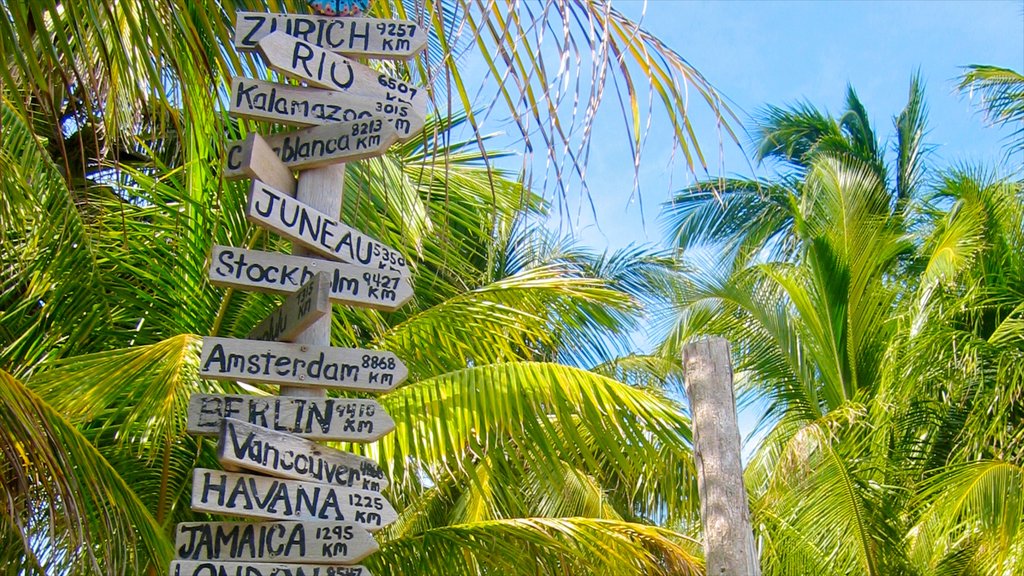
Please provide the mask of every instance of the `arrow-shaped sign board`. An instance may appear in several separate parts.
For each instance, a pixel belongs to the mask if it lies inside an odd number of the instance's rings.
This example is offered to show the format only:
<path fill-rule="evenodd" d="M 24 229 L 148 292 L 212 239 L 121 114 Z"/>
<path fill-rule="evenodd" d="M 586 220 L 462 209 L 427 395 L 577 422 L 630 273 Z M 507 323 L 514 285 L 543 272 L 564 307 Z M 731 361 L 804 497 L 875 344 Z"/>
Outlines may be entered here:
<path fill-rule="evenodd" d="M 389 311 L 396 310 L 414 295 L 409 279 L 396 272 L 319 259 L 215 245 L 208 274 L 213 285 L 280 294 L 290 294 L 298 289 L 318 272 L 325 272 L 331 275 L 331 286 L 330 299 L 334 302 Z"/>
<path fill-rule="evenodd" d="M 379 156 L 385 153 L 388 148 L 400 138 L 394 126 L 380 118 L 370 118 L 365 120 L 333 123 L 282 133 L 265 136 L 264 140 L 286 167 L 292 170 L 307 169 Z M 244 159 L 248 156 L 251 147 L 246 140 L 229 141 L 226 147 L 224 177 L 230 179 L 249 177 L 245 169 Z"/>
<path fill-rule="evenodd" d="M 234 418 L 262 427 L 315 440 L 363 442 L 372 442 L 391 432 L 395 427 L 394 421 L 376 400 L 357 398 L 319 398 L 260 396 L 229 394 L 192 394 L 189 401 L 187 420 L 187 433 L 199 435 L 220 435 L 223 418 Z"/>
<path fill-rule="evenodd" d="M 347 94 L 330 90 L 282 84 L 236 76 L 232 82 L 229 111 L 234 116 L 258 120 L 265 120 L 302 126 L 320 125 L 338 122 L 352 122 L 374 118 L 381 118 L 394 127 L 402 141 L 423 128 L 426 111 L 426 99 L 418 99 L 413 103 Z"/>
<path fill-rule="evenodd" d="M 234 43 L 239 50 L 254 50 L 258 41 L 264 37 L 279 30 L 332 52 L 388 59 L 408 59 L 425 48 L 427 41 L 427 31 L 416 23 L 408 21 L 367 18 L 345 18 L 298 14 L 276 14 L 249 12 L 237 12 Z"/>
<path fill-rule="evenodd" d="M 264 476 L 200 468 L 195 468 L 193 475 L 191 507 L 194 511 L 279 520 L 320 520 L 355 523 L 373 532 L 395 521 L 399 516 L 390 503 L 379 492 L 332 486 L 318 483 L 272 478 Z"/>
<path fill-rule="evenodd" d="M 424 89 L 386 75 L 360 63 L 330 52 L 280 31 L 262 38 L 258 43 L 258 47 L 269 67 L 290 77 L 305 81 L 310 85 L 353 95 L 370 97 L 383 102 L 391 102 L 396 104 L 409 103 L 415 108 L 426 105 L 427 93 Z"/>
<path fill-rule="evenodd" d="M 248 219 L 317 253 L 336 260 L 383 270 L 394 270 L 408 277 L 409 271 L 405 258 L 395 249 L 368 235 L 348 226 L 313 208 L 259 181 L 252 181 L 246 212 Z"/>
<path fill-rule="evenodd" d="M 408 371 L 403 363 L 392 352 L 349 348 L 326 347 L 294 343 L 286 343 L 211 337 L 204 337 L 200 360 L 200 376 L 210 379 L 278 383 L 296 386 L 378 392 L 390 391 L 407 377 Z"/>
<path fill-rule="evenodd" d="M 283 303 L 249 333 L 248 339 L 255 340 L 291 342 L 305 329 L 321 318 L 331 313 L 332 307 L 329 299 L 331 284 L 329 275 L 324 272 L 319 272 L 298 290 L 287 297 Z"/>
<path fill-rule="evenodd" d="M 169 576 L 373 576 L 363 565 L 348 566 L 339 564 L 309 564 L 259 563 L 212 561 L 190 561 L 176 560 L 171 562 L 169 570 Z"/>
<path fill-rule="evenodd" d="M 253 562 L 330 563 L 347 564 L 357 562 L 380 548 L 373 536 L 361 526 L 351 523 L 312 521 L 272 521 L 268 522 L 191 522 L 179 523 L 176 528 L 175 549 L 178 559 L 190 561 L 203 561 L 216 560 L 232 562 Z"/>
<path fill-rule="evenodd" d="M 282 478 L 302 480 L 379 492 L 389 485 L 384 472 L 374 460 L 354 454 L 337 450 L 297 436 L 250 424 L 240 420 L 229 418 L 223 420 L 223 426 L 218 445 L 218 458 L 224 468 L 230 470 L 244 469 Z"/>

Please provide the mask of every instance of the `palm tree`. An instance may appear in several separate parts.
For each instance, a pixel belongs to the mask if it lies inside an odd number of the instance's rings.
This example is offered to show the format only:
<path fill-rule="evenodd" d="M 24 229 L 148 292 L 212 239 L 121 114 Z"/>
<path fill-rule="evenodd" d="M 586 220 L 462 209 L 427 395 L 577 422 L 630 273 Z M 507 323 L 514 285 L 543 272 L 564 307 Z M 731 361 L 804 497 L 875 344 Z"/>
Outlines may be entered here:
<path fill-rule="evenodd" d="M 981 95 L 981 105 L 986 111 L 993 124 L 1006 125 L 1015 129 L 1007 148 L 1008 157 L 1024 149 L 1024 87 L 1024 75 L 1010 69 L 986 65 L 973 65 L 966 68 L 968 70 L 961 78 L 959 88 L 972 94 L 977 90 Z"/>

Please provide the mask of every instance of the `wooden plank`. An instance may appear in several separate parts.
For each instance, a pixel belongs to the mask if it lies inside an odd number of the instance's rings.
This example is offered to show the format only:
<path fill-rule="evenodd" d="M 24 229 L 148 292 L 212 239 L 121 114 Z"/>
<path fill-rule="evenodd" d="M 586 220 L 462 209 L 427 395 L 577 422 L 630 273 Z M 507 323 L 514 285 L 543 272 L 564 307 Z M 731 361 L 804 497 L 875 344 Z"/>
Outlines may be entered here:
<path fill-rule="evenodd" d="M 289 77 L 304 81 L 313 86 L 342 92 L 348 94 L 365 96 L 396 104 L 407 103 L 415 107 L 426 106 L 427 93 L 424 89 L 386 75 L 358 62 L 323 49 L 279 31 L 268 35 L 259 40 L 258 49 L 269 67 Z"/>
<path fill-rule="evenodd" d="M 296 191 L 296 180 L 291 170 L 278 157 L 276 153 L 260 135 L 255 133 L 250 133 L 244 140 L 231 142 L 225 157 L 227 166 L 233 166 L 231 178 L 249 178 L 265 182 L 290 196 L 294 196 Z"/>
<path fill-rule="evenodd" d="M 389 147 L 400 138 L 393 125 L 378 117 L 351 122 L 339 122 L 266 136 L 265 141 L 279 161 L 289 169 L 302 170 L 373 157 L 384 154 Z M 239 162 L 245 150 L 245 141 L 229 141 L 226 148 L 226 162 L 222 175 L 229 180 L 251 176 L 242 170 L 246 167 Z"/>
<path fill-rule="evenodd" d="M 296 336 L 317 320 L 331 313 L 332 307 L 329 298 L 331 285 L 330 276 L 324 272 L 319 272 L 298 290 L 286 298 L 284 302 L 248 334 L 247 339 L 254 340 L 292 342 Z"/>
<path fill-rule="evenodd" d="M 410 280 L 397 272 L 379 270 L 356 265 L 291 255 L 215 245 L 213 249 L 209 273 L 210 280 L 213 285 L 280 294 L 291 294 L 312 278 L 315 273 L 322 271 L 331 275 L 331 288 L 330 299 L 334 302 L 389 311 L 397 309 L 414 296 Z"/>
<path fill-rule="evenodd" d="M 405 257 L 394 248 L 369 235 L 363 233 L 259 181 L 254 180 L 251 187 L 246 210 L 246 215 L 248 219 L 319 254 L 340 261 L 383 270 L 394 270 L 405 276 L 410 274 Z"/>
<path fill-rule="evenodd" d="M 176 528 L 175 549 L 177 559 L 199 561 L 217 560 L 236 562 L 240 561 L 349 564 L 357 562 L 378 550 L 379 546 L 373 536 L 361 526 L 351 523 L 311 521 L 307 522 L 287 521 L 266 522 L 191 522 L 179 523 Z"/>
<path fill-rule="evenodd" d="M 282 383 L 305 387 L 377 392 L 389 391 L 406 379 L 409 370 L 392 352 L 362 349 L 319 346 L 296 343 L 286 343 L 212 337 L 204 337 L 200 360 L 200 375 L 207 379 Z"/>
<path fill-rule="evenodd" d="M 169 576 L 373 576 L 363 565 L 322 564 L 324 565 L 305 564 L 261 563 L 210 561 L 192 561 L 176 560 L 171 562 L 169 570 Z"/>
<path fill-rule="evenodd" d="M 277 14 L 253 12 L 238 12 L 235 25 L 234 46 L 241 51 L 250 51 L 256 49 L 257 42 L 267 35 L 280 30 L 292 36 L 332 52 L 386 59 L 409 59 L 426 47 L 428 30 L 410 21 L 356 17 L 352 18 L 320 16 L 300 14 Z"/>
<path fill-rule="evenodd" d="M 310 439 L 361 442 L 375 441 L 394 430 L 395 423 L 378 402 L 370 399 L 352 398 L 316 398 L 261 396 L 222 394 L 191 394 L 187 416 L 187 432 L 199 435 L 219 435 L 223 418 L 235 418 L 258 426 L 292 434 Z"/>
<path fill-rule="evenodd" d="M 322 125 L 337 122 L 350 122 L 372 118 L 383 118 L 394 127 L 400 138 L 404 140 L 420 131 L 424 124 L 426 113 L 426 99 L 417 100 L 418 105 L 342 93 L 323 89 L 289 85 L 235 76 L 232 82 L 229 111 L 233 116 L 265 121 L 271 121 L 302 126 Z"/>
<path fill-rule="evenodd" d="M 229 418 L 224 420 L 218 444 L 218 459 L 226 470 L 247 470 L 287 479 L 294 479 L 378 492 L 388 487 L 388 480 L 377 462 L 369 458 L 327 447 L 294 435 L 258 426 L 237 419 Z"/>
<path fill-rule="evenodd" d="M 191 509 L 198 512 L 208 512 L 247 517 L 286 520 L 322 520 L 354 523 L 374 532 L 395 521 L 399 516 L 390 503 L 378 492 L 293 480 L 286 480 L 257 475 L 200 468 L 195 468 L 193 474 Z"/>

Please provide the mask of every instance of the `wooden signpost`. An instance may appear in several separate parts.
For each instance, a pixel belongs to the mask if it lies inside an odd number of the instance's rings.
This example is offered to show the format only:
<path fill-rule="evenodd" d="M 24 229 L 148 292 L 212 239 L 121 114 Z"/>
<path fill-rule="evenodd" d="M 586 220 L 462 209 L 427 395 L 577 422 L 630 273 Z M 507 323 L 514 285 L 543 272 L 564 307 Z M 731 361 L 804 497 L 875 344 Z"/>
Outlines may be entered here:
<path fill-rule="evenodd" d="M 309 85 L 293 86 L 245 78 L 233 79 L 229 113 L 239 117 L 280 122 L 306 128 L 265 136 L 254 134 L 226 146 L 224 177 L 253 180 L 246 215 L 251 221 L 293 241 L 292 255 L 215 245 L 208 273 L 213 285 L 286 295 L 284 302 L 249 332 L 249 339 L 204 338 L 199 371 L 204 378 L 281 383 L 280 396 L 194 394 L 189 401 L 187 431 L 201 435 L 218 435 L 218 458 L 227 471 L 198 468 L 193 471 L 192 510 L 264 519 L 256 522 L 200 522 L 179 524 L 170 576 L 371 576 L 363 566 L 351 565 L 378 549 L 371 533 L 394 521 L 399 515 L 381 493 L 389 485 L 381 466 L 371 459 L 316 444 L 313 440 L 371 442 L 394 430 L 395 423 L 375 400 L 325 397 L 327 389 L 385 392 L 403 382 L 409 371 L 392 352 L 331 347 L 331 302 L 392 311 L 413 297 L 409 265 L 401 252 L 339 221 L 346 162 L 381 155 L 392 144 L 423 129 L 427 92 L 338 54 L 399 59 L 410 58 L 426 46 L 426 32 L 417 23 L 377 19 L 238 12 L 235 45 L 242 50 L 259 50 L 268 66 Z"/>
<path fill-rule="evenodd" d="M 331 284 L 329 275 L 323 272 L 319 272 L 289 297 L 263 321 L 252 330 L 246 338 L 253 340 L 290 342 L 315 321 L 331 313 L 332 306 L 329 299 Z"/>
<path fill-rule="evenodd" d="M 176 530 L 175 551 L 178 559 L 194 561 L 221 560 L 230 562 L 249 561 L 279 562 L 309 564 L 340 562 L 347 563 L 357 562 L 380 549 L 378 543 L 366 529 L 353 523 L 317 521 L 271 521 L 267 522 L 197 522 L 179 523 Z"/>
<path fill-rule="evenodd" d="M 323 347 L 301 344 L 209 337 L 204 337 L 200 359 L 200 375 L 210 379 L 284 383 L 296 386 L 382 392 L 392 389 L 408 376 L 407 368 L 393 353 L 351 348 Z"/>
<path fill-rule="evenodd" d="M 198 435 L 220 435 L 223 418 L 234 418 L 265 428 L 315 440 L 362 442 L 372 442 L 394 430 L 395 423 L 375 400 L 356 398 L 320 398 L 201 394 L 194 394 L 190 397 L 186 431 Z"/>
<path fill-rule="evenodd" d="M 235 419 L 224 419 L 218 446 L 218 459 L 226 470 L 247 470 L 287 479 L 304 480 L 380 492 L 387 487 L 388 482 L 381 467 L 371 459 L 327 447 L 291 434 L 272 430 Z"/>
<path fill-rule="evenodd" d="M 246 213 L 248 219 L 315 252 L 336 260 L 384 270 L 394 270 L 408 277 L 409 271 L 405 258 L 395 249 L 318 211 L 259 181 L 254 180 L 251 187 Z"/>

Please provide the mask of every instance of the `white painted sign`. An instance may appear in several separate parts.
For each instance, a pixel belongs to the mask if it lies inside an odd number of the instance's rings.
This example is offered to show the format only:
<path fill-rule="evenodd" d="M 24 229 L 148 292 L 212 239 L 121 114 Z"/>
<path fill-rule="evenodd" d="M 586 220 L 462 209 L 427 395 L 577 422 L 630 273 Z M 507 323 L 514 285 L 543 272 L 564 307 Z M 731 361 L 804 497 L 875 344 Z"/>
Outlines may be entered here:
<path fill-rule="evenodd" d="M 309 85 L 350 94 L 370 97 L 380 101 L 398 104 L 407 103 L 416 107 L 425 105 L 428 93 L 424 89 L 386 75 L 360 63 L 321 48 L 279 31 L 260 39 L 257 46 L 269 67 L 288 76 L 307 82 Z"/>
<path fill-rule="evenodd" d="M 426 112 L 426 99 L 417 99 L 418 105 L 342 93 L 323 89 L 281 84 L 235 76 L 232 82 L 229 112 L 234 116 L 258 120 L 266 120 L 302 126 L 321 125 L 338 122 L 351 122 L 376 118 L 382 118 L 394 127 L 402 141 L 423 128 Z"/>
<path fill-rule="evenodd" d="M 215 285 L 280 294 L 290 294 L 298 289 L 318 272 L 326 272 L 331 275 L 331 288 L 330 299 L 334 302 L 389 311 L 398 309 L 413 296 L 413 290 L 409 279 L 394 271 L 378 270 L 357 265 L 271 252 L 267 252 L 215 245 L 213 249 L 209 273 L 210 282 Z"/>
<path fill-rule="evenodd" d="M 352 348 L 324 347 L 305 344 L 272 342 L 212 337 L 204 337 L 200 360 L 200 375 L 205 378 L 223 380 L 282 383 L 297 386 L 378 392 L 390 391 L 407 377 L 408 369 L 392 352 Z"/>
<path fill-rule="evenodd" d="M 388 482 L 381 467 L 372 459 L 327 447 L 297 436 L 253 425 L 237 419 L 225 419 L 218 445 L 218 458 L 225 469 L 234 470 L 243 469 L 283 478 L 302 480 L 379 492 L 388 486 Z"/>
<path fill-rule="evenodd" d="M 260 518 L 287 520 L 321 520 L 356 523 L 373 532 L 393 522 L 399 516 L 391 504 L 378 492 L 333 486 L 318 483 L 279 479 L 256 475 L 200 468 L 195 468 L 193 475 L 191 507 L 194 511 Z"/>
<path fill-rule="evenodd" d="M 295 131 L 264 136 L 265 141 L 284 165 L 291 170 L 308 169 L 383 155 L 390 145 L 398 141 L 399 135 L 394 126 L 380 118 L 371 118 L 365 120 L 331 123 Z M 246 141 L 230 141 L 226 146 L 224 178 L 235 179 L 251 176 L 244 169 Z"/>
<path fill-rule="evenodd" d="M 280 30 L 290 35 L 333 52 L 387 59 L 408 59 L 425 48 L 427 41 L 427 30 L 411 21 L 391 20 L 360 17 L 352 18 L 322 16 L 299 14 L 278 14 L 247 12 L 238 12 L 235 27 L 234 45 L 240 50 L 254 50 L 258 41 L 267 35 Z"/>
<path fill-rule="evenodd" d="M 376 401 L 370 399 L 350 398 L 319 398 L 205 394 L 191 394 L 188 409 L 187 432 L 200 435 L 220 435 L 223 418 L 234 418 L 262 427 L 311 439 L 362 442 L 374 441 L 391 432 L 395 426 L 394 421 Z"/>
<path fill-rule="evenodd" d="M 319 254 L 341 261 L 382 270 L 394 270 L 408 277 L 409 273 L 406 260 L 397 250 L 368 235 L 348 226 L 313 208 L 259 181 L 252 181 L 246 212 L 248 219 Z"/>
<path fill-rule="evenodd" d="M 176 560 L 171 562 L 169 570 L 169 576 L 373 576 L 364 566 L 359 565 L 347 566 L 339 564 L 325 564 L 321 565 L 307 564 L 260 563 L 212 561 L 192 561 Z"/>
<path fill-rule="evenodd" d="M 248 339 L 255 340 L 291 342 L 304 330 L 319 319 L 331 313 L 332 307 L 329 299 L 331 284 L 330 276 L 323 272 L 319 272 L 298 290 L 287 297 L 283 303 L 249 333 Z"/>
<path fill-rule="evenodd" d="M 354 563 L 377 551 L 380 547 L 373 536 L 361 526 L 350 523 L 311 521 L 307 522 L 289 521 L 265 522 L 196 522 L 178 523 L 176 530 L 175 548 L 177 559 L 198 561 L 209 560 L 308 563 Z"/>
<path fill-rule="evenodd" d="M 294 196 L 297 186 L 297 182 L 290 168 L 283 164 L 271 147 L 259 134 L 251 133 L 243 140 L 234 142 L 230 157 L 230 161 L 234 167 L 231 178 L 249 178 L 265 182 L 284 192 L 290 196 Z"/>

